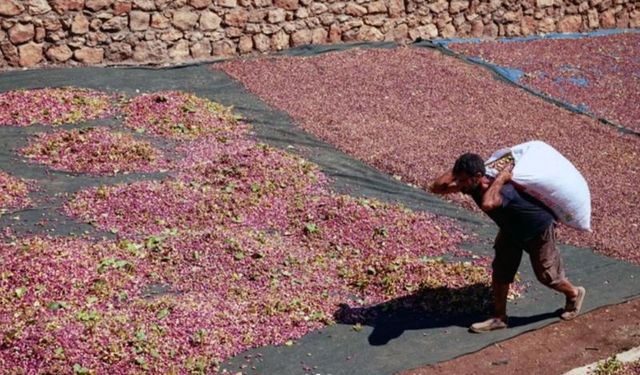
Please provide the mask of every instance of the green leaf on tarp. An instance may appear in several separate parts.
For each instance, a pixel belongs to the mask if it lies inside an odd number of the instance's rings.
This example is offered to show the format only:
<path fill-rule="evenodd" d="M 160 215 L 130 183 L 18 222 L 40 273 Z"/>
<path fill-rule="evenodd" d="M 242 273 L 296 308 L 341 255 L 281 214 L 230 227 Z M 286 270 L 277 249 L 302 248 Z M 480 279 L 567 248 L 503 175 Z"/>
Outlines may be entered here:
<path fill-rule="evenodd" d="M 52 301 L 54 302 L 50 302 L 47 306 L 49 309 L 54 311 L 67 308 L 68 306 L 68 304 L 66 302 L 62 301 Z"/>
<path fill-rule="evenodd" d="M 307 223 L 305 227 L 305 232 L 308 234 L 313 234 L 318 232 L 319 230 L 318 226 L 314 223 Z"/>
<path fill-rule="evenodd" d="M 82 366 L 82 365 L 76 363 L 75 365 L 74 363 L 73 369 L 75 374 L 83 375 L 92 373 L 91 372 L 91 370 Z"/>
<path fill-rule="evenodd" d="M 17 298 L 21 298 L 27 293 L 28 289 L 27 287 L 19 287 L 14 290 L 15 295 Z"/>
<path fill-rule="evenodd" d="M 169 315 L 170 313 L 169 309 L 165 309 L 167 308 L 160 310 L 157 314 L 157 318 L 159 319 L 163 319 Z"/>
<path fill-rule="evenodd" d="M 144 331 L 145 330 L 139 330 L 135 332 L 135 336 L 137 340 L 141 341 L 145 341 L 146 339 L 146 335 Z"/>

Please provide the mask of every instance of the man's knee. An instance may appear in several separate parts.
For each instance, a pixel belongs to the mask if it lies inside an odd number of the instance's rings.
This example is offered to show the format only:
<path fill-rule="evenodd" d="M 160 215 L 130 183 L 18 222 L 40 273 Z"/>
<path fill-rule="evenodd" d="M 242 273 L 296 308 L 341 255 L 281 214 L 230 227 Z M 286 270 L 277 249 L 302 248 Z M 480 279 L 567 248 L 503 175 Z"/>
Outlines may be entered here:
<path fill-rule="evenodd" d="M 536 273 L 536 277 L 539 282 L 544 285 L 548 287 L 553 288 L 564 280 L 564 272 L 558 272 L 554 270 L 543 270 Z"/>
<path fill-rule="evenodd" d="M 536 273 L 536 277 L 538 281 L 542 284 L 546 286 L 551 287 L 554 282 L 554 278 L 551 272 L 550 272 L 546 270 L 545 271 L 539 272 Z"/>
<path fill-rule="evenodd" d="M 515 276 L 517 272 L 507 271 L 496 266 L 495 261 L 492 268 L 492 281 L 501 284 L 512 284 L 515 280 Z"/>

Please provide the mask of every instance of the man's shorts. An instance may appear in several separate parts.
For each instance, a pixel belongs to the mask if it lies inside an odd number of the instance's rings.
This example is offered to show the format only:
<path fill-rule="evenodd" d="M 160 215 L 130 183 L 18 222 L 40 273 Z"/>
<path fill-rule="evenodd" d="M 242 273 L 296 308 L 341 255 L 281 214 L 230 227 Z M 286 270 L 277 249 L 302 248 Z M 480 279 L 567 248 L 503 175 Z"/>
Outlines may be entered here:
<path fill-rule="evenodd" d="M 516 241 L 512 239 L 501 230 L 496 237 L 494 246 L 495 252 L 495 257 L 492 264 L 493 272 L 493 278 L 500 283 L 511 283 L 513 282 L 521 261 L 523 251 L 526 251 L 529 255 L 534 272 L 537 278 L 542 284 L 552 287 L 565 280 L 566 280 L 563 262 L 560 254 L 557 248 L 554 228 L 556 224 L 552 224 L 541 235 L 528 241 L 522 242 Z"/>

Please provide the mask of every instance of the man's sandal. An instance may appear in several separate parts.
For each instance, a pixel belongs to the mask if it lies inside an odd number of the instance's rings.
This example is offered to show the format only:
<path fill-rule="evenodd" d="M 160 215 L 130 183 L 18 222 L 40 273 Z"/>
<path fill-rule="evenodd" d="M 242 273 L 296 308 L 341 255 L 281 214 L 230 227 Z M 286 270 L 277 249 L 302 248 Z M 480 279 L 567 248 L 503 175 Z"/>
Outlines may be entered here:
<path fill-rule="evenodd" d="M 564 310 L 560 317 L 564 320 L 571 320 L 578 316 L 582 307 L 586 291 L 584 287 L 577 287 L 578 292 L 578 296 L 573 300 L 567 300 Z"/>
<path fill-rule="evenodd" d="M 492 318 L 485 321 L 472 324 L 469 330 L 474 333 L 483 333 L 501 329 L 504 329 L 508 327 L 507 323 L 500 319 L 496 318 Z"/>

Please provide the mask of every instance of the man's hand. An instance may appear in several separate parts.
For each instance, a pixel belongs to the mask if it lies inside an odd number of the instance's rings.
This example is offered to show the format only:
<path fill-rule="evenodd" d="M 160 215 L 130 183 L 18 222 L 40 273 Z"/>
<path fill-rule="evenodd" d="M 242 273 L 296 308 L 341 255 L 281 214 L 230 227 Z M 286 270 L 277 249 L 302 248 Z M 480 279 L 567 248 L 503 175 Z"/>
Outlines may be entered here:
<path fill-rule="evenodd" d="M 435 194 L 444 194 L 455 193 L 460 191 L 460 187 L 456 183 L 452 170 L 450 170 L 435 180 L 429 187 L 430 191 Z"/>
<path fill-rule="evenodd" d="M 513 175 L 512 176 L 511 168 L 506 168 L 501 171 L 500 171 L 496 177 L 494 182 L 500 180 L 503 184 L 508 182 L 512 179 Z"/>

